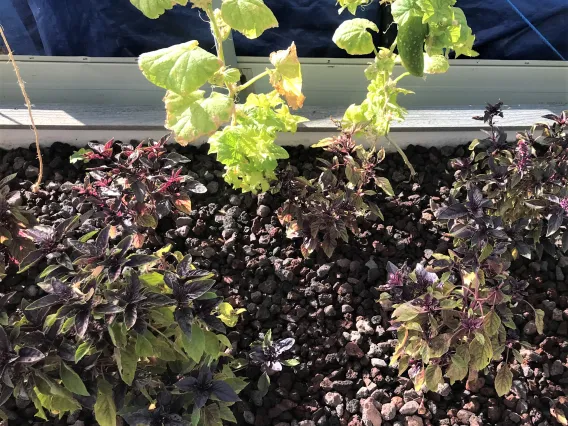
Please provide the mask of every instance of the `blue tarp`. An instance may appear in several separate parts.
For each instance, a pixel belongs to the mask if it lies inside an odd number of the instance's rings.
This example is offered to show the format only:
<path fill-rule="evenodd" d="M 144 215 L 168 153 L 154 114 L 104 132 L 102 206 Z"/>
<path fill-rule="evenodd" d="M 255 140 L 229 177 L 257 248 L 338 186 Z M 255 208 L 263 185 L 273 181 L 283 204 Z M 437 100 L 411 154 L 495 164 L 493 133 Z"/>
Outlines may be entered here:
<path fill-rule="evenodd" d="M 196 9 L 178 6 L 157 20 L 148 20 L 126 0 L 0 0 L 0 24 L 4 26 L 15 54 L 32 55 L 118 57 L 132 56 L 192 39 L 199 40 L 201 46 L 207 49 L 213 48 L 208 25 Z M 568 59 L 568 0 L 458 0 L 457 5 L 463 9 L 477 38 L 475 47 L 482 59 L 557 60 L 562 56 Z M 279 21 L 280 27 L 266 32 L 257 40 L 249 40 L 238 34 L 233 34 L 237 55 L 252 56 L 267 56 L 271 51 L 285 48 L 294 40 L 298 47 L 299 55 L 305 57 L 344 57 L 345 53 L 334 45 L 331 38 L 339 23 L 353 17 L 346 11 L 341 15 L 337 14 L 336 0 L 266 0 L 267 5 L 272 9 Z M 383 12 L 376 1 L 357 15 L 379 23 Z M 536 31 L 515 11 L 514 6 L 536 27 Z M 543 36 L 553 47 L 547 46 Z"/>

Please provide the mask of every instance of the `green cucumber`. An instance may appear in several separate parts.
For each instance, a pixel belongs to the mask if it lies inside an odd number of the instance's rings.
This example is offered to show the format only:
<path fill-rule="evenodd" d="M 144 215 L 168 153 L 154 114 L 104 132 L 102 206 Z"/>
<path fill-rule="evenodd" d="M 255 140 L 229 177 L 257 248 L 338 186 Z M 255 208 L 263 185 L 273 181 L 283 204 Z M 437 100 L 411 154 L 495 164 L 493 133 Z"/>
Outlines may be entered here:
<path fill-rule="evenodd" d="M 422 23 L 422 17 L 418 16 L 412 16 L 402 25 L 398 26 L 397 47 L 402 63 L 409 73 L 414 76 L 421 77 L 424 75 L 424 44 L 427 34 L 428 29 L 427 24 Z"/>

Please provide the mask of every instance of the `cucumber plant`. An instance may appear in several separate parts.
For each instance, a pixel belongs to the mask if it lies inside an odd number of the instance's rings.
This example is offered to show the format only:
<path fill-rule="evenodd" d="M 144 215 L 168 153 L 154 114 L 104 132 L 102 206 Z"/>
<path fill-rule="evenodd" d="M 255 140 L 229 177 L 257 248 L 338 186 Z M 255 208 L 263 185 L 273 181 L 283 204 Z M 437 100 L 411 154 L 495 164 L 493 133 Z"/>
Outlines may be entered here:
<path fill-rule="evenodd" d="M 274 171 L 278 160 L 288 158 L 288 152 L 274 143 L 278 132 L 296 132 L 298 122 L 306 121 L 303 117 L 291 114 L 289 110 L 301 108 L 305 98 L 302 92 L 302 75 L 295 44 L 284 50 L 273 52 L 270 57 L 273 68 L 266 70 L 243 84 L 239 70 L 226 64 L 222 44 L 230 35 L 232 28 L 251 40 L 259 37 L 265 30 L 279 26 L 275 16 L 262 0 L 223 0 L 220 8 L 214 8 L 211 0 L 190 0 L 192 7 L 197 8 L 207 16 L 217 48 L 217 56 L 199 47 L 198 41 L 194 40 L 140 55 L 139 66 L 144 76 L 152 83 L 167 90 L 164 100 L 166 112 L 165 126 L 174 133 L 176 141 L 184 146 L 203 137 L 209 137 L 210 153 L 216 153 L 218 161 L 225 165 L 225 180 L 234 187 L 246 191 L 267 191 L 271 180 L 275 179 Z M 149 18 L 155 19 L 175 5 L 187 6 L 189 0 L 131 0 L 132 4 Z M 243 105 L 237 103 L 239 94 L 263 77 L 268 77 L 275 90 L 267 94 L 250 94 Z M 212 88 L 208 95 L 203 87 L 207 84 Z"/>
<path fill-rule="evenodd" d="M 375 46 L 371 32 L 379 33 L 379 29 L 375 23 L 366 19 L 356 18 L 345 21 L 337 29 L 332 40 L 350 55 L 365 55 L 374 53 L 375 57 L 364 73 L 369 82 L 368 92 L 365 100 L 359 105 L 353 104 L 346 111 L 341 123 L 343 129 L 357 129 L 359 135 L 364 134 L 368 137 L 388 136 L 392 121 L 403 121 L 407 113 L 406 109 L 399 105 L 397 99 L 400 94 L 404 95 L 414 93 L 409 90 L 398 87 L 398 83 L 408 75 L 421 77 L 425 74 L 438 74 L 446 72 L 449 67 L 448 57 L 453 50 L 456 57 L 464 55 L 473 57 L 479 55 L 472 49 L 475 38 L 462 10 L 454 6 L 456 0 L 382 0 L 381 3 L 391 3 L 391 11 L 398 30 L 397 38 L 389 48 Z M 339 0 L 339 14 L 346 10 L 355 15 L 358 7 L 364 7 L 374 0 Z M 394 71 L 396 63 L 401 63 L 406 71 L 394 78 Z M 413 169 L 405 158 L 413 174 Z"/>

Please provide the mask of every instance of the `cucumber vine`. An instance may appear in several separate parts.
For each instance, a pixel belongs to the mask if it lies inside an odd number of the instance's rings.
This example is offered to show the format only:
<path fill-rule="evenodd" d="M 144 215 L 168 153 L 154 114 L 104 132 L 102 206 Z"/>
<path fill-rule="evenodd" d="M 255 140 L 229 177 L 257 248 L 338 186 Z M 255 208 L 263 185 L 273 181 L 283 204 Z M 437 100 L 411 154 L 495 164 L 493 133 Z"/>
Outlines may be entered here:
<path fill-rule="evenodd" d="M 290 113 L 290 109 L 301 108 L 305 98 L 302 92 L 302 79 L 301 68 L 294 43 L 287 49 L 274 52 L 269 56 L 273 67 L 240 85 L 241 71 L 226 64 L 222 44 L 230 35 L 232 28 L 251 40 L 259 37 L 265 30 L 279 26 L 276 18 L 262 0 L 223 0 L 221 8 L 213 9 L 212 0 L 191 0 L 192 7 L 200 9 L 207 16 L 217 48 L 216 56 L 199 47 L 198 42 L 194 40 L 140 55 L 139 66 L 144 76 L 152 83 L 167 90 L 164 100 L 166 111 L 165 127 L 173 131 L 176 141 L 182 145 L 186 145 L 200 138 L 209 137 L 210 153 L 216 153 L 218 161 L 225 165 L 225 180 L 234 187 L 242 190 L 255 192 L 269 190 L 270 182 L 276 178 L 274 172 L 278 159 L 288 158 L 287 150 L 275 144 L 277 132 L 296 132 L 297 124 L 307 119 Z M 132 4 L 150 18 L 155 19 L 175 5 L 187 6 L 189 0 L 131 0 Z M 267 76 L 275 90 L 267 94 L 249 94 L 244 104 L 238 104 L 239 93 L 251 86 L 255 81 Z M 211 91 L 208 95 L 203 87 L 210 84 Z"/>
<path fill-rule="evenodd" d="M 358 18 L 347 20 L 338 27 L 333 37 L 335 44 L 351 55 L 375 54 L 374 60 L 365 71 L 365 76 L 369 81 L 368 92 L 365 100 L 359 105 L 353 104 L 346 110 L 341 124 L 343 129 L 358 129 L 358 134 L 364 134 L 368 137 L 387 137 L 392 121 L 403 121 L 407 113 L 406 109 L 399 105 L 397 99 L 400 94 L 406 95 L 414 92 L 398 87 L 398 83 L 404 78 L 410 75 L 421 77 L 425 74 L 438 74 L 446 72 L 449 67 L 448 57 L 450 52 L 454 51 L 455 55 L 478 56 L 472 49 L 475 37 L 467 24 L 466 17 L 460 8 L 454 7 L 456 0 L 382 0 L 381 3 L 391 3 L 392 15 L 398 29 L 398 35 L 390 48 L 376 47 L 370 31 L 379 33 L 377 25 L 370 20 Z M 346 10 L 355 15 L 358 7 L 364 7 L 374 0 L 339 0 L 339 14 Z M 407 71 L 395 78 L 392 73 L 397 63 L 402 64 Z"/>

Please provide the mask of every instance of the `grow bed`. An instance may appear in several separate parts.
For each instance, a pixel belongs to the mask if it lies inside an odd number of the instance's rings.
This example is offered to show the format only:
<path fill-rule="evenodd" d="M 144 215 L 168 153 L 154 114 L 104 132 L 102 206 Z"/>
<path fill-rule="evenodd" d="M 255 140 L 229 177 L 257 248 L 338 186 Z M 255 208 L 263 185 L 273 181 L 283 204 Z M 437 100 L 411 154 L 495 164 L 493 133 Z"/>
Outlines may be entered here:
<path fill-rule="evenodd" d="M 538 335 L 534 321 L 528 321 L 524 308 L 516 311 L 514 318 L 521 339 L 533 344 L 533 349 L 522 349 L 523 363 L 513 366 L 513 390 L 504 398 L 498 398 L 493 387 L 495 372 L 493 363 L 476 388 L 465 388 L 463 384 L 443 385 L 439 394 L 415 392 L 409 378 L 397 376 L 397 370 L 388 366 L 395 343 L 395 336 L 388 328 L 389 317 L 375 300 L 380 296 L 376 286 L 385 282 L 387 260 L 396 264 L 432 261 L 433 252 L 444 252 L 451 247 L 451 239 L 435 223 L 429 200 L 446 200 L 455 177 L 448 167 L 448 160 L 466 153 L 464 146 L 440 148 L 406 147 L 406 153 L 419 174 L 412 180 L 400 156 L 389 154 L 381 165 L 392 183 L 396 197 L 378 196 L 377 202 L 385 216 L 385 221 L 360 219 L 361 234 L 346 244 L 340 244 L 330 260 L 321 252 L 304 260 L 298 242 L 287 239 L 275 213 L 283 201 L 280 195 L 262 194 L 255 196 L 234 191 L 222 180 L 223 167 L 207 154 L 207 147 L 174 148 L 192 160 L 187 167 L 207 186 L 208 192 L 193 198 L 193 212 L 174 221 L 161 220 L 157 232 L 182 252 L 192 254 L 196 266 L 216 272 L 216 288 L 233 306 L 247 309 L 236 327 L 227 334 L 235 355 L 245 355 L 258 334 L 271 328 L 274 338 L 293 337 L 297 340 L 291 354 L 301 362 L 297 367 L 287 367 L 273 378 L 268 394 L 261 400 L 253 393 L 261 370 L 252 366 L 241 372 L 250 382 L 233 410 L 240 425 L 270 426 L 363 425 L 362 416 L 369 416 L 367 398 L 374 400 L 381 417 L 368 425 L 426 425 L 552 425 L 554 421 L 549 413 L 549 402 L 564 394 L 568 384 L 568 371 L 565 367 L 568 355 L 568 258 L 553 259 L 545 253 L 540 261 L 519 260 L 513 263 L 511 270 L 515 277 L 530 280 L 528 302 L 545 310 L 545 335 Z M 44 150 L 45 173 L 43 190 L 34 195 L 29 189 L 38 172 L 34 147 L 0 152 L 0 174 L 18 173 L 12 188 L 21 190 L 21 203 L 34 211 L 42 225 L 77 214 L 78 199 L 72 189 L 86 175 L 83 167 L 69 165 L 69 157 L 76 148 L 62 143 L 55 143 Z M 0 284 L 0 292 L 18 291 L 7 308 L 9 314 L 15 310 L 22 299 L 35 300 L 43 294 L 35 282 L 45 263 L 18 275 L 11 271 Z M 290 158 L 287 162 L 309 179 L 318 175 L 316 158 L 322 151 L 300 147 L 288 148 Z M 45 424 L 33 418 L 36 410 L 31 402 L 16 405 L 11 399 L 6 406 L 11 424 Z M 94 424 L 93 419 L 83 412 L 47 423 L 78 426 Z"/>

